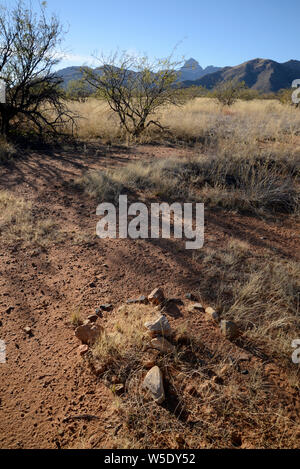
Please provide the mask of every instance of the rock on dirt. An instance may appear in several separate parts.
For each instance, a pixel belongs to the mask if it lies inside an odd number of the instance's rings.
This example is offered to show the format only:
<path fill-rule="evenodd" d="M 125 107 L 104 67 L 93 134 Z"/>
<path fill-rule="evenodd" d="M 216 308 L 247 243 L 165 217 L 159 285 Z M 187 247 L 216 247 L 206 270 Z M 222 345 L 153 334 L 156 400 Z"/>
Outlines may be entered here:
<path fill-rule="evenodd" d="M 174 353 L 176 349 L 175 348 L 169 341 L 162 337 L 156 337 L 158 338 L 154 338 L 151 342 L 151 347 L 158 350 L 163 353 Z"/>
<path fill-rule="evenodd" d="M 157 404 L 161 404 L 165 399 L 165 393 L 163 383 L 163 378 L 162 373 L 159 367 L 158 366 L 154 366 L 147 374 L 144 380 L 143 384 L 143 388 L 149 390 L 154 400 Z"/>
<path fill-rule="evenodd" d="M 144 323 L 145 326 L 153 337 L 158 336 L 167 336 L 171 333 L 171 328 L 168 320 L 166 316 L 165 315 L 161 315 L 156 319 L 152 321 Z"/>
<path fill-rule="evenodd" d="M 160 288 L 156 288 L 156 289 L 152 291 L 150 295 L 148 297 L 148 301 L 153 304 L 158 305 L 159 305 L 165 301 L 163 290 Z"/>
<path fill-rule="evenodd" d="M 83 356 L 89 351 L 89 347 L 88 345 L 84 345 L 84 344 L 78 347 L 78 354 L 79 356 Z"/>
<path fill-rule="evenodd" d="M 84 344 L 89 345 L 93 345 L 96 341 L 102 331 L 102 329 L 99 325 L 91 324 L 93 323 L 90 323 L 79 326 L 75 331 L 75 336 Z"/>
<path fill-rule="evenodd" d="M 220 326 L 221 331 L 224 336 L 230 340 L 235 339 L 239 334 L 239 329 L 237 325 L 232 321 L 222 320 Z"/>

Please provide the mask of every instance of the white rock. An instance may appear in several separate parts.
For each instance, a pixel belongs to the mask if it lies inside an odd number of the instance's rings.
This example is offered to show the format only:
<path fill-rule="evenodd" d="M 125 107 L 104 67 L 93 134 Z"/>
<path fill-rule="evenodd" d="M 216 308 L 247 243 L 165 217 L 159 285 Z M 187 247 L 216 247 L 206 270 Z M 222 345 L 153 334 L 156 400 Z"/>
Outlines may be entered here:
<path fill-rule="evenodd" d="M 148 390 L 157 404 L 161 404 L 165 399 L 165 395 L 163 383 L 163 379 L 161 371 L 158 366 L 155 366 L 148 372 L 144 380 L 143 384 L 143 388 Z"/>
<path fill-rule="evenodd" d="M 171 328 L 169 323 L 168 320 L 165 315 L 162 315 L 152 321 L 147 322 L 144 324 L 145 326 L 153 336 L 166 336 L 170 334 Z"/>

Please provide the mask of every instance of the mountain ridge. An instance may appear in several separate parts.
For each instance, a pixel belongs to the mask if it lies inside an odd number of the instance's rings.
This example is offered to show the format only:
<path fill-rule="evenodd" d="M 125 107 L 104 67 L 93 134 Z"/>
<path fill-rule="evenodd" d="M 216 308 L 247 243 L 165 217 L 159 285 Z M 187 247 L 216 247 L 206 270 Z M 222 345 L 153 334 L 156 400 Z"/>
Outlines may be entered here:
<path fill-rule="evenodd" d="M 184 87 L 195 86 L 202 86 L 206 88 L 211 89 L 221 82 L 232 80 L 244 81 L 247 87 L 265 93 L 276 92 L 282 89 L 291 87 L 293 80 L 300 77 L 300 61 L 292 59 L 286 62 L 280 63 L 270 59 L 257 58 L 232 67 L 228 66 L 190 82 L 185 81 L 183 84 Z"/>
<path fill-rule="evenodd" d="M 293 59 L 286 62 L 280 63 L 270 59 L 256 58 L 234 66 L 219 67 L 212 65 L 203 68 L 196 59 L 190 58 L 185 63 L 178 71 L 178 82 L 185 88 L 192 86 L 202 86 L 208 89 L 214 88 L 218 83 L 230 80 L 244 81 L 247 87 L 265 93 L 276 92 L 281 89 L 291 87 L 292 80 L 300 78 L 300 61 Z M 62 79 L 64 88 L 67 88 L 70 81 L 81 79 L 83 75 L 80 66 L 70 66 L 56 72 L 57 76 Z M 100 73 L 100 68 L 96 68 Z"/>

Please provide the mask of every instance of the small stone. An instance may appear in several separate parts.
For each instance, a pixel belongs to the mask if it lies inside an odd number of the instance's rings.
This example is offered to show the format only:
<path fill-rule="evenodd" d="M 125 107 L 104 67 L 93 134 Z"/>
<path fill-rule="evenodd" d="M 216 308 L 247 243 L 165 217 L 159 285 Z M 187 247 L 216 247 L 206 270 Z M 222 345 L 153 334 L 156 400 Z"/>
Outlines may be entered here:
<path fill-rule="evenodd" d="M 162 337 L 156 337 L 158 338 L 154 338 L 151 342 L 151 345 L 153 348 L 158 350 L 163 353 L 174 353 L 176 349 L 175 348 L 169 341 Z"/>
<path fill-rule="evenodd" d="M 95 312 L 98 317 L 102 317 L 102 312 L 100 308 L 96 308 L 95 311 Z"/>
<path fill-rule="evenodd" d="M 113 309 L 113 305 L 111 304 L 102 304 L 104 305 L 100 305 L 100 309 L 103 311 L 107 311 L 108 312 L 112 310 Z"/>
<path fill-rule="evenodd" d="M 89 346 L 85 344 L 82 345 L 78 347 L 78 352 L 79 356 L 84 356 L 89 350 Z"/>
<path fill-rule="evenodd" d="M 145 323 L 145 326 L 149 331 L 152 336 L 166 336 L 170 334 L 171 330 L 171 328 L 168 319 L 163 315 L 162 315 L 153 321 Z"/>
<path fill-rule="evenodd" d="M 94 281 L 90 283 L 89 286 L 91 288 L 96 288 L 96 284 Z"/>
<path fill-rule="evenodd" d="M 156 305 L 159 305 L 165 301 L 164 294 L 161 288 L 156 288 L 156 289 L 152 291 L 152 292 L 148 297 L 149 302 Z"/>
<path fill-rule="evenodd" d="M 165 399 L 165 395 L 163 383 L 163 379 L 161 371 L 158 366 L 155 366 L 148 372 L 144 380 L 143 384 L 143 388 L 148 390 L 157 404 L 161 404 Z"/>
<path fill-rule="evenodd" d="M 213 308 L 209 307 L 205 309 L 205 312 L 208 317 L 215 322 L 219 322 L 220 320 L 219 314 L 213 309 Z"/>
<path fill-rule="evenodd" d="M 9 306 L 5 311 L 6 314 L 10 314 L 14 309 L 14 307 L 13 306 Z"/>
<path fill-rule="evenodd" d="M 89 315 L 87 319 L 92 323 L 98 322 L 97 321 L 98 319 L 98 315 L 94 314 L 93 315 Z"/>
<path fill-rule="evenodd" d="M 24 331 L 26 334 L 31 336 L 32 334 L 32 330 L 29 326 L 25 326 L 27 327 L 24 327 Z"/>
<path fill-rule="evenodd" d="M 224 336 L 230 340 L 231 340 L 235 338 L 239 335 L 239 330 L 236 324 L 232 321 L 222 320 L 220 325 L 221 331 Z"/>
<path fill-rule="evenodd" d="M 78 327 L 75 331 L 75 335 L 83 344 L 90 345 L 94 344 L 99 336 L 103 329 L 98 325 L 90 323 L 89 323 Z"/>
<path fill-rule="evenodd" d="M 183 445 L 185 444 L 185 440 L 183 436 L 180 434 L 176 434 L 175 439 L 176 443 L 179 445 Z"/>

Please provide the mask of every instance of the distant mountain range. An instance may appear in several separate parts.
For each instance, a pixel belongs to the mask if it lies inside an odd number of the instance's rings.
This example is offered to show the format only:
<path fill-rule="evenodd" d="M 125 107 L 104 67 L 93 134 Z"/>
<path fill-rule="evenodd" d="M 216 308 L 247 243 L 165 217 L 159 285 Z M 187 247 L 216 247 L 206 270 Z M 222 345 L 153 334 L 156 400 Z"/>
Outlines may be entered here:
<path fill-rule="evenodd" d="M 275 92 L 281 89 L 291 87 L 292 81 L 295 79 L 300 78 L 300 61 L 293 60 L 283 63 L 279 63 L 273 60 L 261 59 L 258 58 L 233 67 L 224 67 L 213 73 L 207 74 L 199 79 L 184 82 L 184 86 L 187 87 L 192 85 L 201 86 L 211 89 L 218 83 L 221 82 L 236 79 L 240 81 L 244 81 L 247 87 L 266 93 Z"/>
<path fill-rule="evenodd" d="M 233 67 L 218 67 L 211 65 L 203 69 L 196 60 L 192 58 L 185 62 L 184 66 L 179 69 L 178 74 L 178 79 L 183 87 L 196 86 L 202 86 L 212 90 L 217 83 L 234 79 L 245 82 L 247 87 L 266 93 L 275 92 L 281 89 L 291 87 L 292 80 L 300 78 L 300 61 L 293 60 L 283 63 L 279 63 L 275 61 L 266 59 L 254 59 Z M 66 89 L 70 81 L 82 78 L 81 67 L 77 66 L 63 68 L 57 72 L 57 76 L 63 80 L 63 85 Z M 101 68 L 96 70 L 101 74 Z"/>

